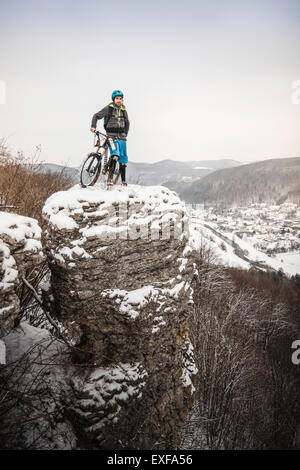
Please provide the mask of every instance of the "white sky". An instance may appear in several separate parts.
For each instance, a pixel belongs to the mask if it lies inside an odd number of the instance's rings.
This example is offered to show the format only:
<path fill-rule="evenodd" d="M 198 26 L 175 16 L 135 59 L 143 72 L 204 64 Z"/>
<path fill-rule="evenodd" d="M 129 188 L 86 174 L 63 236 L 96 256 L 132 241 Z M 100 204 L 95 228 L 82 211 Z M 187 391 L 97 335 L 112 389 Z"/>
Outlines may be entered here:
<path fill-rule="evenodd" d="M 152 162 L 167 158 L 178 160 L 194 160 L 232 158 L 244 162 L 264 159 L 300 156 L 300 105 L 292 102 L 292 83 L 300 78 L 300 2 L 296 0 L 277 1 L 261 0 L 214 0 L 208 1 L 134 0 L 107 2 L 93 0 L 89 2 L 65 0 L 0 0 L 0 81 L 5 84 L 5 103 L 0 104 L 0 138 L 5 137 L 13 150 L 22 150 L 28 155 L 33 153 L 36 145 L 41 144 L 43 161 L 77 166 L 92 148 L 93 136 L 89 131 L 92 115 L 110 102 L 112 89 L 122 89 L 131 124 L 128 142 L 129 161 Z"/>

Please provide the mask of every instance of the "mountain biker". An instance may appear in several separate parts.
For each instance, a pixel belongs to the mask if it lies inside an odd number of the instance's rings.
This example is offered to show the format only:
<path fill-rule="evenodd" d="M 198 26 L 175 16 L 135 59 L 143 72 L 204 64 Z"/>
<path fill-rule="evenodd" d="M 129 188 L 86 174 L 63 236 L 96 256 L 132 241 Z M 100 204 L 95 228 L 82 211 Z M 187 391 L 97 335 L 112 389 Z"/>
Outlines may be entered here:
<path fill-rule="evenodd" d="M 104 127 L 108 135 L 113 137 L 113 143 L 109 142 L 110 154 L 113 155 L 118 155 L 122 185 L 127 185 L 126 180 L 126 166 L 128 162 L 126 143 L 127 136 L 130 124 L 127 112 L 123 103 L 123 93 L 119 90 L 114 90 L 112 94 L 112 102 L 101 110 L 93 115 L 90 132 L 96 132 L 97 120 L 104 118 Z M 111 184 L 112 175 L 107 182 Z"/>

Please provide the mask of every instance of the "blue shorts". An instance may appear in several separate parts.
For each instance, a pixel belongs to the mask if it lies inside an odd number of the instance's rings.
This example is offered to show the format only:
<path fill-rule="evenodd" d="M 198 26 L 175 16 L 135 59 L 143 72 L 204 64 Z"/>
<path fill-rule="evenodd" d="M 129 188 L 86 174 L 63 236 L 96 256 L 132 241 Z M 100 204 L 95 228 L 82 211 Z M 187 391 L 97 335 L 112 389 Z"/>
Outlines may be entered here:
<path fill-rule="evenodd" d="M 119 157 L 118 162 L 120 163 L 124 163 L 124 164 L 128 163 L 127 151 L 126 142 L 125 140 L 113 139 L 109 139 L 109 143 L 110 155 L 116 155 Z"/>

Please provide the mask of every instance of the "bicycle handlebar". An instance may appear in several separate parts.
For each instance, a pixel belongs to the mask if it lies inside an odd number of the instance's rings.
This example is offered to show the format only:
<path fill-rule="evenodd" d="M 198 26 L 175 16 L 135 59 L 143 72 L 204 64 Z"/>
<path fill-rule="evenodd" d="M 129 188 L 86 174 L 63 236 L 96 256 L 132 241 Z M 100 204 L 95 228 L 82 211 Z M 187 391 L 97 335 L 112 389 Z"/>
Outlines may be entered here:
<path fill-rule="evenodd" d="M 105 134 L 99 131 L 98 131 L 93 132 L 99 137 L 101 135 L 105 137 L 106 138 L 115 138 L 115 136 L 111 136 L 107 134 Z"/>
<path fill-rule="evenodd" d="M 95 131 L 95 133 L 97 136 L 101 135 L 105 137 L 109 137 L 107 135 L 99 131 Z"/>

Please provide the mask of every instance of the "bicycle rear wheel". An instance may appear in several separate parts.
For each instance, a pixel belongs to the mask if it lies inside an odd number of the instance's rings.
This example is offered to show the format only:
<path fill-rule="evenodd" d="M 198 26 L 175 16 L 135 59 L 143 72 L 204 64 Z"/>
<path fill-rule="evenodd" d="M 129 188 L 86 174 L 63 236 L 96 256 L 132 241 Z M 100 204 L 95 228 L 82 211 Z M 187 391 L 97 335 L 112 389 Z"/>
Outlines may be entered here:
<path fill-rule="evenodd" d="M 95 153 L 90 153 L 84 162 L 81 168 L 80 177 L 80 182 L 82 187 L 93 186 L 97 180 L 101 171 L 101 157 L 99 154 Z"/>

